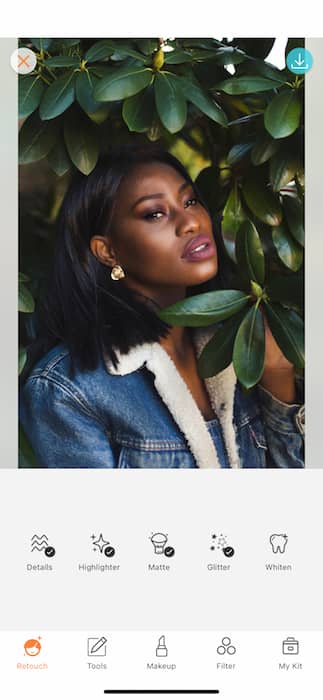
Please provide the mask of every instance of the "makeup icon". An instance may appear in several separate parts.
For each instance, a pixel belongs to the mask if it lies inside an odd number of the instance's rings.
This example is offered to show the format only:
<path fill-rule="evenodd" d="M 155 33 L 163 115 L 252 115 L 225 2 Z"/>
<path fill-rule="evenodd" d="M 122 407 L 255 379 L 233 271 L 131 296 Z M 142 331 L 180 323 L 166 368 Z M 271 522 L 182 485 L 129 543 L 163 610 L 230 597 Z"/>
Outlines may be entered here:
<path fill-rule="evenodd" d="M 168 650 L 166 646 L 165 640 L 165 636 L 163 634 L 158 640 L 158 642 L 156 650 L 156 656 L 159 657 L 167 657 L 168 653 Z"/>

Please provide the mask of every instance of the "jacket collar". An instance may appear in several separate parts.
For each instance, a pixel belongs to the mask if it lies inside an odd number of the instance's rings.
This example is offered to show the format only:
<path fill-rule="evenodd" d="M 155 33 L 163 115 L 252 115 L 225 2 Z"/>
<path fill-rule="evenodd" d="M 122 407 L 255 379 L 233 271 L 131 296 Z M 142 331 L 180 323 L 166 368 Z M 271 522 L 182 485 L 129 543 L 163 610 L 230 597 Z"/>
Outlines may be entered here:
<path fill-rule="evenodd" d="M 109 360 L 105 358 L 106 368 L 110 374 L 122 376 L 135 372 L 144 366 L 154 374 L 155 378 L 154 383 L 156 389 L 183 433 L 199 468 L 221 468 L 217 452 L 202 415 L 185 382 L 179 373 L 173 361 L 159 343 L 154 343 L 145 343 L 140 346 L 135 347 L 125 354 L 116 351 L 118 365 L 116 369 Z M 220 422 L 229 462 L 231 468 L 240 468 L 240 462 L 233 420 L 234 402 L 236 383 L 236 378 L 232 364 L 216 376 L 205 380 L 206 387 L 212 407 Z M 197 357 L 213 334 L 209 329 L 195 329 L 193 336 Z"/>

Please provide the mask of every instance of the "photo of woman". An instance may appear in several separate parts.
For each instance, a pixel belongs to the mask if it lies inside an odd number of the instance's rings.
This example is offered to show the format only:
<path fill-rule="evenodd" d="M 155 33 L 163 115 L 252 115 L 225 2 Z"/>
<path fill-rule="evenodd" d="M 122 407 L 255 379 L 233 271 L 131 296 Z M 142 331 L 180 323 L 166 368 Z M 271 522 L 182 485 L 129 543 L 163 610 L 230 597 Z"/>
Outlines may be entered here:
<path fill-rule="evenodd" d="M 197 369 L 198 357 L 212 334 L 210 328 L 191 328 L 171 326 L 160 319 L 159 312 L 166 307 L 215 285 L 220 274 L 220 257 L 210 214 L 191 178 L 177 158 L 157 146 L 127 146 L 115 149 L 100 159 L 89 175 L 76 174 L 65 196 L 60 215 L 52 278 L 45 305 L 44 323 L 31 368 L 21 388 L 21 423 L 42 468 L 303 468 L 304 411 L 300 378 L 295 380 L 294 367 L 278 346 L 267 324 L 264 369 L 258 386 L 247 392 L 241 387 L 231 364 L 215 376 L 202 380 Z"/>

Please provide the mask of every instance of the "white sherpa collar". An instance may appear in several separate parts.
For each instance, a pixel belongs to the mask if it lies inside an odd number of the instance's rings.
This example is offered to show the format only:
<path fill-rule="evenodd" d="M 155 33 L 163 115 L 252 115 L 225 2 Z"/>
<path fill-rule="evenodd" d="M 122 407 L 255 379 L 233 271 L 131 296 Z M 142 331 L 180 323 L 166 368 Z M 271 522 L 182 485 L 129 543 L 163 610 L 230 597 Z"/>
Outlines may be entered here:
<path fill-rule="evenodd" d="M 154 384 L 156 389 L 183 433 L 199 468 L 217 468 L 221 467 L 214 443 L 210 435 L 203 417 L 189 389 L 179 373 L 173 361 L 160 344 L 156 343 L 146 343 L 134 348 L 125 354 L 116 351 L 118 362 L 116 369 L 106 357 L 105 361 L 108 372 L 115 375 L 124 376 L 146 366 L 155 376 Z M 232 364 L 215 377 L 204 380 L 209 396 L 212 407 L 220 422 L 231 468 L 240 468 L 240 463 L 233 421 L 233 411 L 236 382 L 236 378 Z M 195 329 L 194 334 L 194 344 L 198 357 L 207 341 L 212 337 L 212 333 L 209 329 Z"/>

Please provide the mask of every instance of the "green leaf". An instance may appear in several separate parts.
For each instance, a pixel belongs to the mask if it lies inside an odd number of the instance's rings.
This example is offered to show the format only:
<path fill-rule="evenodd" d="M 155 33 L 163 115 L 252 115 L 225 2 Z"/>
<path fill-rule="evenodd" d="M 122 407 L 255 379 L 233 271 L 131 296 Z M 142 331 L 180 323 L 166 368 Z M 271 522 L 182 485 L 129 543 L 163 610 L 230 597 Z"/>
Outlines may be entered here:
<path fill-rule="evenodd" d="M 303 248 L 297 243 L 283 224 L 272 229 L 272 238 L 278 255 L 286 267 L 295 272 L 299 269 L 303 261 Z"/>
<path fill-rule="evenodd" d="M 210 119 L 223 126 L 227 126 L 228 122 L 227 116 L 221 107 L 205 93 L 200 86 L 183 78 L 178 78 L 179 84 L 184 97 L 191 102 L 203 113 L 207 115 Z"/>
<path fill-rule="evenodd" d="M 286 82 L 286 77 L 277 67 L 261 58 L 254 58 L 255 54 L 251 53 L 245 61 L 242 67 L 243 71 L 247 74 L 256 74 L 279 83 L 282 85 Z M 263 39 L 259 40 L 263 42 Z M 252 50 L 254 51 L 254 46 Z"/>
<path fill-rule="evenodd" d="M 77 68 L 80 64 L 80 58 L 75 56 L 56 56 L 46 59 L 44 62 L 45 65 L 52 68 L 69 67 L 73 67 Z"/>
<path fill-rule="evenodd" d="M 279 142 L 269 136 L 263 140 L 255 145 L 252 150 L 251 155 L 251 160 L 254 166 L 260 165 L 268 161 L 275 153 L 279 148 Z"/>
<path fill-rule="evenodd" d="M 252 213 L 262 221 L 271 226 L 276 226 L 280 224 L 282 220 L 282 211 L 278 195 L 274 194 L 264 183 L 257 181 L 255 176 L 250 176 L 245 182 L 242 187 L 243 195 L 248 206 Z"/>
<path fill-rule="evenodd" d="M 32 313 L 35 308 L 35 303 L 33 297 L 31 293 L 24 283 L 20 282 L 19 284 L 18 301 L 18 311 L 25 313 Z"/>
<path fill-rule="evenodd" d="M 304 324 L 299 315 L 292 310 L 288 310 L 277 304 L 267 303 L 264 308 L 270 329 L 276 341 L 286 358 L 297 368 L 304 368 Z"/>
<path fill-rule="evenodd" d="M 299 126 L 302 109 L 300 98 L 296 90 L 288 89 L 275 96 L 273 100 L 269 104 L 266 109 L 264 115 L 264 122 L 266 130 L 270 133 L 272 137 L 276 139 L 280 138 L 284 138 L 294 133 Z"/>
<path fill-rule="evenodd" d="M 249 76 L 229 79 L 218 83 L 215 87 L 216 90 L 220 90 L 228 94 L 233 95 L 245 94 L 268 91 L 275 89 L 281 86 L 281 80 L 280 82 L 257 76 L 253 76 Z"/>
<path fill-rule="evenodd" d="M 181 130 L 185 124 L 187 115 L 187 108 L 186 101 L 180 90 L 179 83 L 175 75 L 165 71 L 156 73 L 154 85 L 156 105 L 159 116 L 166 129 L 171 133 L 175 133 Z"/>
<path fill-rule="evenodd" d="M 304 211 L 302 202 L 297 198 L 291 195 L 284 195 L 283 198 L 283 207 L 285 216 L 288 224 L 289 230 L 292 235 L 295 239 L 300 245 L 304 246 L 305 241 L 304 220 Z"/>
<path fill-rule="evenodd" d="M 228 318 L 242 309 L 247 303 L 251 296 L 237 290 L 221 290 L 199 294 L 176 303 L 164 309 L 158 314 L 161 319 L 172 325 L 195 327 L 206 326 Z"/>
<path fill-rule="evenodd" d="M 287 275 L 273 275 L 267 283 L 266 286 L 266 293 L 268 294 L 270 301 L 279 302 L 285 306 L 296 309 L 302 313 L 304 302 L 304 274 L 302 268 L 298 272 Z"/>
<path fill-rule="evenodd" d="M 106 121 L 110 113 L 110 107 L 109 103 L 101 103 L 101 107 L 100 105 L 94 112 L 90 112 L 88 113 L 88 117 L 96 124 L 101 124 Z"/>
<path fill-rule="evenodd" d="M 237 332 L 233 349 L 233 364 L 237 377 L 242 385 L 248 390 L 258 383 L 263 373 L 264 366 L 265 350 L 265 329 L 262 314 L 255 304 L 246 314 Z"/>
<path fill-rule="evenodd" d="M 64 143 L 62 138 L 53 148 L 49 153 L 47 157 L 47 161 L 54 172 L 60 177 L 70 170 L 72 165 L 71 161 L 69 157 Z"/>
<path fill-rule="evenodd" d="M 297 155 L 284 149 L 279 151 L 270 159 L 270 181 L 274 192 L 277 192 L 286 185 L 292 181 L 300 166 L 300 160 Z"/>
<path fill-rule="evenodd" d="M 60 53 L 65 51 L 70 48 L 76 46 L 80 43 L 80 39 L 78 38 L 57 38 L 53 40 L 52 39 L 51 50 L 52 53 L 56 52 Z"/>
<path fill-rule="evenodd" d="M 22 347 L 19 348 L 18 367 L 18 371 L 19 375 L 20 375 L 26 363 L 27 359 L 27 355 L 26 348 Z"/>
<path fill-rule="evenodd" d="M 90 114 L 95 112 L 104 104 L 93 99 L 93 92 L 94 88 L 100 80 L 88 71 L 80 71 L 77 75 L 75 85 L 75 90 L 76 98 L 78 102 L 86 114 Z"/>
<path fill-rule="evenodd" d="M 76 117 L 72 111 L 67 116 L 64 126 L 64 135 L 67 151 L 73 163 L 84 175 L 88 175 L 92 171 L 96 164 L 99 156 L 99 145 L 97 129 L 86 116 L 81 113 Z"/>
<path fill-rule="evenodd" d="M 239 229 L 246 216 L 242 206 L 237 185 L 231 190 L 223 211 L 223 216 L 221 226 L 222 236 L 226 250 L 231 259 L 236 263 L 235 245 L 237 232 Z"/>
<path fill-rule="evenodd" d="M 165 52 L 164 58 L 165 64 L 173 65 L 177 64 L 181 64 L 187 62 L 192 62 L 193 58 L 190 52 L 180 49 L 174 49 L 173 51 Z"/>
<path fill-rule="evenodd" d="M 57 139 L 59 128 L 57 121 L 51 122 L 44 122 L 39 119 L 38 113 L 33 113 L 23 124 L 19 134 L 19 163 L 26 164 L 39 160 L 47 155 L 55 143 Z"/>
<path fill-rule="evenodd" d="M 39 75 L 27 75 L 25 76 L 19 76 L 18 88 L 19 92 L 19 118 L 23 118 L 27 117 L 35 111 L 39 105 L 45 86 Z"/>
<path fill-rule="evenodd" d="M 36 457 L 30 444 L 21 425 L 19 427 L 19 467 L 22 468 L 36 467 L 38 466 Z"/>
<path fill-rule="evenodd" d="M 18 277 L 18 281 L 21 282 L 26 282 L 30 281 L 30 278 L 26 275 L 23 273 L 19 272 Z"/>
<path fill-rule="evenodd" d="M 198 360 L 198 369 L 199 375 L 203 378 L 214 376 L 227 367 L 231 362 L 235 337 L 241 321 L 245 314 L 245 311 L 242 311 L 227 320 L 217 328 L 214 335 L 204 348 Z"/>
<path fill-rule="evenodd" d="M 237 233 L 236 240 L 236 256 L 239 269 L 248 275 L 249 280 L 255 280 L 259 285 L 263 285 L 265 274 L 265 262 L 264 255 L 259 234 L 255 226 L 250 220 L 247 220 L 242 223 Z"/>
<path fill-rule="evenodd" d="M 52 83 L 43 95 L 40 105 L 39 113 L 42 120 L 50 120 L 62 114 L 73 102 L 75 98 L 75 73 L 73 71 L 66 73 Z"/>
<path fill-rule="evenodd" d="M 49 38 L 31 38 L 30 41 L 31 41 L 33 46 L 39 51 L 44 50 L 44 51 L 48 50 L 52 43 L 53 39 Z"/>
<path fill-rule="evenodd" d="M 241 161 L 250 151 L 254 147 L 255 143 L 255 139 L 236 144 L 229 150 L 227 157 L 227 163 L 231 166 Z"/>
<path fill-rule="evenodd" d="M 111 61 L 117 61 L 122 60 L 127 57 L 130 57 L 141 63 L 143 66 L 147 61 L 147 57 L 134 49 L 130 46 L 125 46 L 127 45 L 121 46 L 118 42 L 117 48 L 111 56 Z"/>
<path fill-rule="evenodd" d="M 236 65 L 241 63 L 245 61 L 246 57 L 245 52 L 235 47 L 231 46 L 222 46 L 224 47 L 219 47 L 216 51 L 214 55 L 214 61 L 220 65 L 225 66 L 229 64 Z"/>
<path fill-rule="evenodd" d="M 103 39 L 97 42 L 92 46 L 88 50 L 85 55 L 86 61 L 90 63 L 107 59 L 113 54 L 116 48 L 115 42 Z"/>
<path fill-rule="evenodd" d="M 128 98 L 123 102 L 122 116 L 130 131 L 137 132 L 145 132 L 152 124 L 155 113 L 155 108 L 154 93 L 151 86 L 138 94 Z"/>
<path fill-rule="evenodd" d="M 94 90 L 93 96 L 95 100 L 104 102 L 108 101 L 122 100 L 139 92 L 149 85 L 153 79 L 153 74 L 152 69 L 134 66 L 120 68 L 113 70 L 110 74 L 99 81 Z"/>

